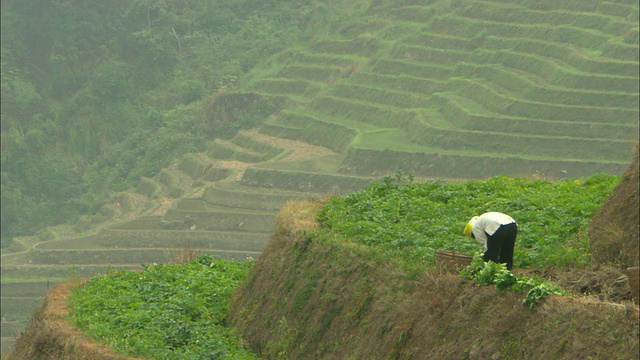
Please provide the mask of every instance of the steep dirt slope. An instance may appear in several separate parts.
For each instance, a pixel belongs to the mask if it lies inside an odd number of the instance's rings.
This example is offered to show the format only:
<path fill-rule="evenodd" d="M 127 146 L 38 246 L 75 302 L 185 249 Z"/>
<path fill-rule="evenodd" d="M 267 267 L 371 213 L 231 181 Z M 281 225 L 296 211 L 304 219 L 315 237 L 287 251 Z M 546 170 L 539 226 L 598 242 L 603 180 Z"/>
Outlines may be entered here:
<path fill-rule="evenodd" d="M 620 182 L 594 219 L 588 231 L 593 259 L 600 263 L 614 263 L 624 267 L 639 267 L 639 244 L 640 240 L 639 231 L 640 222 L 639 215 L 639 197 L 638 193 L 639 179 L 638 144 L 636 144 L 635 159 L 627 171 L 623 174 Z"/>

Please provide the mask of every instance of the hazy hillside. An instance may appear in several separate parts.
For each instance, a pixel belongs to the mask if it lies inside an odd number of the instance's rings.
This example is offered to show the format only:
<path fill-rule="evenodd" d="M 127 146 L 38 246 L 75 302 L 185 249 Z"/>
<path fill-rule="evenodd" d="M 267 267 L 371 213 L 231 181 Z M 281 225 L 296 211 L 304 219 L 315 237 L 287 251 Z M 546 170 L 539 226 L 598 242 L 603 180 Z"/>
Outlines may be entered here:
<path fill-rule="evenodd" d="M 548 180 L 586 176 L 600 172 L 621 175 L 633 159 L 633 144 L 637 141 L 639 112 L 638 5 L 636 1 L 395 1 L 223 2 L 115 0 L 95 3 L 2 0 L 2 340 L 8 347 L 53 283 L 117 268 L 134 269 L 145 263 L 172 261 L 173 250 L 188 245 L 220 258 L 258 258 L 271 235 L 278 210 L 286 201 L 352 192 L 399 172 L 419 180 L 436 178 L 448 180 L 484 179 L 501 174 Z"/>
<path fill-rule="evenodd" d="M 31 233 L 44 226 L 76 219 L 82 214 L 94 213 L 113 192 L 132 188 L 142 176 L 151 176 L 183 153 L 206 151 L 214 158 L 250 159 L 240 144 L 230 145 L 211 140 L 232 138 L 239 129 L 258 127 L 262 133 L 327 147 L 339 155 L 325 160 L 313 171 L 358 175 L 393 173 L 398 170 L 418 176 L 448 178 L 483 178 L 497 174 L 526 175 L 535 173 L 550 178 L 582 176 L 597 172 L 621 173 L 630 161 L 631 144 L 637 137 L 638 105 L 638 4 L 634 1 L 603 2 L 592 0 L 566 3 L 481 1 L 379 2 L 375 1 L 293 4 L 271 1 L 253 5 L 232 1 L 212 7 L 203 1 L 193 1 L 183 8 L 171 2 L 114 1 L 97 4 L 4 1 L 2 5 L 3 96 L 2 100 L 3 244 L 8 244 L 12 236 Z M 231 97 L 223 102 L 230 108 L 223 114 L 215 94 L 241 91 L 252 95 Z M 252 162 L 277 159 L 277 152 L 266 152 Z M 304 169 L 308 164 L 288 164 L 295 169 Z"/>
<path fill-rule="evenodd" d="M 264 58 L 307 40 L 310 33 L 320 29 L 325 25 L 312 26 L 308 23 L 317 16 L 314 10 L 319 3 L 300 4 L 270 0 L 253 3 L 238 1 L 217 2 L 215 7 L 208 1 L 142 1 L 114 0 L 97 2 L 59 1 L 9 1 L 2 1 L 2 210 L 2 246 L 6 247 L 14 236 L 33 233 L 45 226 L 77 220 L 78 216 L 95 213 L 114 192 L 131 189 L 144 176 L 151 176 L 183 154 L 204 150 L 206 141 L 233 136 L 240 129 L 253 127 L 274 109 L 267 106 L 252 112 L 237 112 L 231 122 L 208 121 L 206 108 L 214 94 L 237 89 L 239 80 Z"/>

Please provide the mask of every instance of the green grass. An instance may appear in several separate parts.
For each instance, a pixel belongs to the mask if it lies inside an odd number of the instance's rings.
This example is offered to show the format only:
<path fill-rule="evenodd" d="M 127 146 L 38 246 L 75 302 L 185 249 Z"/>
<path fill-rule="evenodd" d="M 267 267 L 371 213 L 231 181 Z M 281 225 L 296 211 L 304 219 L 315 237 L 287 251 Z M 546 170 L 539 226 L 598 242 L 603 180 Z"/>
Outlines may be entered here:
<path fill-rule="evenodd" d="M 364 187 L 371 183 L 372 179 L 369 173 L 367 176 L 349 176 L 330 174 L 280 170 L 260 168 L 253 168 L 246 169 L 243 179 L 244 184 L 249 186 L 268 187 L 283 190 L 287 190 L 312 193 L 328 193 L 332 194 L 350 192 Z"/>
<path fill-rule="evenodd" d="M 438 18 L 435 22 L 434 27 L 447 29 L 448 31 L 454 30 L 453 34 L 457 36 L 468 36 L 472 38 L 478 34 L 483 32 L 502 37 L 524 37 L 570 44 L 584 48 L 591 49 L 609 40 L 609 36 L 591 29 L 585 29 L 568 26 L 555 26 L 547 24 L 524 24 L 482 20 L 473 18 L 455 15 Z"/>
<path fill-rule="evenodd" d="M 328 174 L 337 173 L 342 160 L 342 155 L 330 155 L 324 157 L 293 161 L 273 162 L 258 165 L 259 168 L 279 170 L 321 173 Z M 313 197 L 309 194 L 298 196 L 299 199 Z M 317 197 L 321 195 L 316 195 Z"/>
<path fill-rule="evenodd" d="M 632 146 L 630 141 L 615 140 L 583 139 L 564 137 L 521 135 L 505 132 L 476 132 L 472 131 L 431 128 L 421 134 L 415 134 L 410 140 L 419 144 L 441 149 L 455 150 L 461 148 L 471 152 L 480 152 L 506 156 L 526 157 L 525 156 L 556 160 L 584 160 L 627 163 Z M 628 143 L 628 148 L 623 146 Z"/>
<path fill-rule="evenodd" d="M 442 68 L 450 67 L 453 64 L 467 60 L 471 56 L 472 52 L 460 50 L 416 46 L 408 44 L 404 44 L 397 46 L 392 55 L 393 58 L 402 59 L 406 59 L 418 62 L 439 65 L 444 65 L 440 67 Z"/>
<path fill-rule="evenodd" d="M 298 64 L 294 64 L 286 67 L 279 71 L 276 76 L 286 79 L 302 79 L 311 81 L 324 82 L 329 80 L 332 78 L 337 78 L 341 77 L 341 72 L 339 68 L 327 66 L 323 66 Z"/>
<path fill-rule="evenodd" d="M 508 48 L 518 52 L 534 54 L 545 57 L 559 60 L 582 71 L 606 74 L 611 73 L 617 74 L 623 76 L 628 76 L 637 77 L 639 72 L 636 61 L 625 61 L 607 58 L 585 56 L 584 50 L 575 48 L 569 45 L 560 44 L 547 41 L 525 38 L 505 38 L 493 36 L 488 36 L 484 48 L 497 50 Z"/>
<path fill-rule="evenodd" d="M 559 164 L 564 160 L 569 168 L 581 161 L 590 163 L 597 169 L 617 168 L 616 163 L 627 161 L 630 141 L 627 135 L 633 128 L 633 119 L 637 118 L 637 59 L 605 55 L 607 47 L 626 52 L 622 40 L 633 26 L 627 18 L 597 13 L 595 3 L 584 4 L 584 9 L 577 11 L 578 3 L 556 5 L 558 10 L 550 11 L 550 4 L 510 3 L 476 1 L 462 4 L 420 6 L 412 2 L 375 5 L 370 11 L 370 23 L 363 22 L 346 28 L 338 35 L 326 37 L 307 49 L 284 53 L 278 59 L 283 62 L 281 69 L 304 70 L 308 76 L 326 84 L 316 98 L 293 110 L 285 109 L 281 115 L 263 125 L 262 130 L 270 135 L 305 141 L 341 152 L 349 151 L 349 147 L 387 152 L 385 158 L 393 152 L 467 154 L 505 158 L 520 156 L 523 164 L 535 159 L 538 163 Z M 471 143 L 465 130 L 476 131 L 496 146 Z M 342 69 L 339 76 L 313 75 L 318 71 L 333 66 Z M 516 134 L 517 149 L 497 132 Z M 269 166 L 275 169 L 303 170 L 303 163 L 290 166 Z M 397 168 L 415 167 L 399 157 Z M 337 138 L 341 124 L 350 135 Z M 456 100 L 446 99 L 449 91 L 457 94 Z M 599 163 L 608 161 L 615 163 L 601 167 Z M 376 168 L 371 164 L 362 164 L 361 168 Z M 344 163 L 340 169 L 350 168 L 352 164 Z"/>
<path fill-rule="evenodd" d="M 428 23 L 432 20 L 436 13 L 435 9 L 429 6 L 403 6 L 396 9 L 389 9 L 384 13 L 395 20 L 411 22 L 418 24 L 423 24 Z"/>
<path fill-rule="evenodd" d="M 375 37 L 367 35 L 347 40 L 322 40 L 312 45 L 315 52 L 340 55 L 362 56 L 371 57 L 376 54 L 381 46 L 381 41 Z"/>
<path fill-rule="evenodd" d="M 458 95 L 441 93 L 435 98 L 443 105 L 442 110 L 452 124 L 463 129 L 487 132 L 498 131 L 526 135 L 555 136 L 592 139 L 632 140 L 632 134 L 637 131 L 633 125 L 599 123 L 567 122 L 523 118 L 493 114 L 488 112 L 472 100 Z"/>
<path fill-rule="evenodd" d="M 42 300 L 42 298 L 38 296 L 33 297 L 29 296 L 27 297 L 3 297 L 0 306 L 0 312 L 2 317 L 7 321 L 22 321 L 29 318 L 33 311 Z"/>
<path fill-rule="evenodd" d="M 285 111 L 275 119 L 264 124 L 260 131 L 277 136 L 281 134 L 286 138 L 303 141 L 313 145 L 323 146 L 335 151 L 344 151 L 357 133 L 352 124 L 345 122 L 340 123 L 332 122 L 330 118 L 324 117 L 310 111 L 301 111 L 295 108 L 295 111 Z"/>
<path fill-rule="evenodd" d="M 386 89 L 363 86 L 359 85 L 345 84 L 344 83 L 334 88 L 333 95 L 346 99 L 374 103 L 380 105 L 394 106 L 408 109 L 423 108 L 429 104 L 429 98 L 415 93 L 403 92 L 392 89 Z"/>
<path fill-rule="evenodd" d="M 445 49 L 457 50 L 458 51 L 464 50 L 469 51 L 473 50 L 476 46 L 469 38 L 458 37 L 440 33 L 430 33 L 424 30 L 417 34 L 410 35 L 403 41 L 409 44 L 428 48 Z"/>
<path fill-rule="evenodd" d="M 336 118 L 345 117 L 346 119 L 388 128 L 400 128 L 408 126 L 413 120 L 414 114 L 412 112 L 397 108 L 369 103 L 359 102 L 338 97 L 322 97 L 317 99 L 310 105 L 314 111 L 321 112 Z"/>
<path fill-rule="evenodd" d="M 385 75 L 406 76 L 404 77 L 412 78 L 438 80 L 446 80 L 450 75 L 454 67 L 436 63 L 423 63 L 416 61 L 411 52 L 400 56 L 400 58 L 377 59 L 372 69 L 373 72 Z"/>
<path fill-rule="evenodd" d="M 411 135 L 400 129 L 382 129 L 380 130 L 367 132 L 362 135 L 354 146 L 365 149 L 371 149 L 383 151 L 388 150 L 415 152 L 423 152 L 434 151 L 433 147 L 426 146 L 419 143 L 410 141 Z"/>
<path fill-rule="evenodd" d="M 311 106 L 297 109 L 286 113 L 305 119 L 310 118 L 314 122 L 329 123 L 335 130 L 330 133 L 331 137 L 339 136 L 339 132 L 347 132 L 351 137 L 355 137 L 359 132 L 372 130 L 380 128 L 379 126 L 373 123 L 345 117 L 333 116 L 328 109 L 324 109 L 321 105 Z M 332 100 L 325 100 L 330 104 Z M 320 137 L 322 134 L 318 134 Z"/>
<path fill-rule="evenodd" d="M 209 249 L 222 250 L 234 250 L 260 252 L 269 239 L 269 234 L 266 230 L 262 233 L 249 232 L 201 231 L 190 231 L 183 233 L 172 231 L 156 231 L 152 230 L 144 231 L 106 231 L 97 236 L 82 238 L 78 238 L 42 244 L 37 249 L 45 253 L 49 250 L 59 251 L 88 250 L 117 250 L 130 249 L 137 250 L 144 249 L 165 251 L 170 248 L 178 248 L 188 245 L 195 249 L 205 250 Z M 143 258 L 139 259 L 134 259 L 130 262 L 135 264 L 145 262 Z M 78 252 L 77 256 L 83 256 L 84 252 Z M 71 258 L 70 263 L 76 263 Z"/>
<path fill-rule="evenodd" d="M 629 43 L 625 43 L 612 41 L 606 44 L 601 54 L 605 57 L 613 58 L 628 61 L 637 61 L 640 53 L 640 49 L 638 48 L 637 37 L 637 27 L 636 30 L 636 35 L 629 36 L 630 38 Z M 635 42 L 632 37 L 632 36 L 635 37 Z"/>
<path fill-rule="evenodd" d="M 499 92 L 490 83 L 479 80 L 462 80 L 459 93 L 464 96 L 474 100 L 490 111 L 521 117 L 529 117 L 541 119 L 565 121 L 598 122 L 607 122 L 607 119 L 620 119 L 620 123 L 627 123 L 629 118 L 638 118 L 638 110 L 631 108 L 608 108 L 589 106 L 580 106 L 538 102 L 514 98 Z"/>
<path fill-rule="evenodd" d="M 638 107 L 638 97 L 631 93 L 621 93 L 563 88 L 546 84 L 542 85 L 539 78 L 533 77 L 522 71 L 502 66 L 492 65 L 482 65 L 466 63 L 462 63 L 457 65 L 453 73 L 457 77 L 472 79 L 473 78 L 482 78 L 494 84 L 515 94 L 518 98 L 558 105 L 580 105 L 586 107 L 601 107 L 634 109 Z"/>
<path fill-rule="evenodd" d="M 236 188 L 226 188 L 219 184 L 206 188 L 203 197 L 204 201 L 208 204 L 214 204 L 226 207 L 228 209 L 240 208 L 246 211 L 251 209 L 262 211 L 278 211 L 284 203 L 292 199 L 298 199 L 310 196 L 308 193 L 284 192 L 276 191 L 272 189 L 244 187 L 240 186 Z M 180 208 L 180 203 L 177 208 Z"/>
<path fill-rule="evenodd" d="M 633 94 L 638 92 L 637 85 L 637 78 L 632 77 L 604 74 L 599 74 L 579 72 L 568 67 L 564 67 L 537 55 L 517 52 L 510 50 L 498 50 L 490 52 L 486 50 L 482 52 L 477 52 L 474 58 L 474 62 L 479 63 L 498 63 L 508 67 L 524 71 L 540 77 L 553 86 L 562 87 L 570 89 L 588 89 L 594 91 L 602 91 L 617 92 Z"/>
<path fill-rule="evenodd" d="M 215 159 L 226 160 L 236 160 L 244 162 L 254 163 L 267 160 L 275 155 L 269 152 L 265 153 L 253 150 L 242 146 L 231 141 L 226 140 L 216 139 L 208 146 L 207 155 Z"/>
<path fill-rule="evenodd" d="M 502 155 L 457 149 L 453 150 L 436 149 L 431 152 L 414 152 L 387 150 L 376 150 L 353 147 L 347 153 L 340 169 L 340 173 L 365 176 L 373 174 L 389 174 L 399 171 L 419 177 L 446 179 L 486 179 L 498 173 L 514 176 L 538 176 L 553 180 L 565 178 L 569 176 L 586 176 L 600 172 L 612 174 L 621 174 L 629 167 L 628 163 L 620 163 L 589 161 L 578 161 L 541 159 L 537 156 L 530 156 L 524 155 L 517 157 L 510 154 Z"/>
<path fill-rule="evenodd" d="M 305 80 L 295 79 L 267 78 L 261 80 L 256 84 L 255 89 L 263 93 L 272 94 L 282 94 L 299 99 L 308 98 L 314 96 L 321 90 L 321 86 L 317 83 L 310 82 Z"/>
<path fill-rule="evenodd" d="M 345 55 L 326 53 L 304 51 L 306 52 L 297 53 L 292 55 L 298 63 L 313 65 L 338 67 L 343 69 L 347 69 L 368 61 L 368 57 L 347 54 Z"/>
<path fill-rule="evenodd" d="M 447 88 L 447 84 L 446 80 L 440 80 L 414 77 L 401 74 L 392 74 L 377 73 L 361 71 L 349 78 L 349 83 L 363 84 L 369 86 L 377 86 L 392 90 L 396 90 L 424 94 L 428 94 L 443 91 Z"/>
<path fill-rule="evenodd" d="M 206 173 L 212 166 L 212 164 L 204 161 L 201 158 L 194 154 L 187 154 L 182 157 L 178 166 L 179 170 L 189 175 L 193 179 L 198 179 L 203 177 Z"/>
<path fill-rule="evenodd" d="M 515 7 L 511 5 L 501 5 L 479 1 L 466 2 L 466 5 L 460 15 L 481 20 L 492 21 L 500 21 L 521 24 L 528 24 L 532 25 L 541 24 L 548 24 L 557 26 L 561 26 L 569 24 L 587 30 L 591 30 L 595 29 L 605 34 L 615 36 L 621 36 L 620 29 L 615 26 L 617 18 L 597 13 L 584 13 L 566 10 L 546 11 L 525 9 L 521 7 Z"/>
<path fill-rule="evenodd" d="M 638 3 L 630 4 L 625 4 L 609 2 L 601 2 L 597 10 L 603 13 L 621 18 L 627 18 L 635 12 L 637 13 L 638 9 L 639 8 L 632 6 Z"/>
<path fill-rule="evenodd" d="M 262 142 L 257 140 L 253 137 L 242 133 L 238 133 L 232 140 L 234 144 L 236 144 L 244 148 L 246 148 L 258 153 L 263 153 L 267 157 L 274 157 L 278 155 L 284 151 L 284 150 L 268 143 Z"/>

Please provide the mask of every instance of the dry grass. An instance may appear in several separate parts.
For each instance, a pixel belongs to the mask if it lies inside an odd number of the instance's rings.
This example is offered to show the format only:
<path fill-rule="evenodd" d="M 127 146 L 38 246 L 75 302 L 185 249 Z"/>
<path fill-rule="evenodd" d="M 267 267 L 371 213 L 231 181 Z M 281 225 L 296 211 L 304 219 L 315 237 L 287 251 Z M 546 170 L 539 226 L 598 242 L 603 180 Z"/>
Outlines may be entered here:
<path fill-rule="evenodd" d="M 183 247 L 179 249 L 174 251 L 171 258 L 170 263 L 175 264 L 183 264 L 188 263 L 192 261 L 202 254 L 203 250 L 201 249 L 196 249 L 192 248 L 190 242 L 187 242 Z"/>
<path fill-rule="evenodd" d="M 284 204 L 281 209 L 277 221 L 277 227 L 284 229 L 295 229 L 301 231 L 306 231 L 314 228 L 318 225 L 316 218 L 317 213 L 322 207 L 328 198 L 323 199 L 325 200 L 317 201 L 310 200 L 302 201 L 290 201 Z"/>
<path fill-rule="evenodd" d="M 638 188 L 639 180 L 638 143 L 635 145 L 635 159 L 629 168 L 622 176 L 620 182 L 607 199 L 589 226 L 588 234 L 594 261 L 601 264 L 615 264 L 621 267 L 636 267 L 640 265 L 639 248 L 640 238 L 639 223 L 640 219 L 638 205 L 639 199 Z"/>

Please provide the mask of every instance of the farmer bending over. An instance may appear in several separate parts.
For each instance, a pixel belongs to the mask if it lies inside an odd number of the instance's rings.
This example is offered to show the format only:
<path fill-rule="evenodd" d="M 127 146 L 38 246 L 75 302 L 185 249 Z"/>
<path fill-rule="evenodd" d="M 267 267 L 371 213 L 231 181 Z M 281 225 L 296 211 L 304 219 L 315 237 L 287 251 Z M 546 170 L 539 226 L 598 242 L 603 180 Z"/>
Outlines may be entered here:
<path fill-rule="evenodd" d="M 484 247 L 484 254 L 482 258 L 485 262 L 492 261 L 498 263 L 505 263 L 508 270 L 511 270 L 513 265 L 513 254 L 518 228 L 516 221 L 508 215 L 497 212 L 487 212 L 480 216 L 476 216 L 471 219 L 466 226 L 463 231 L 465 235 L 475 239 Z"/>

